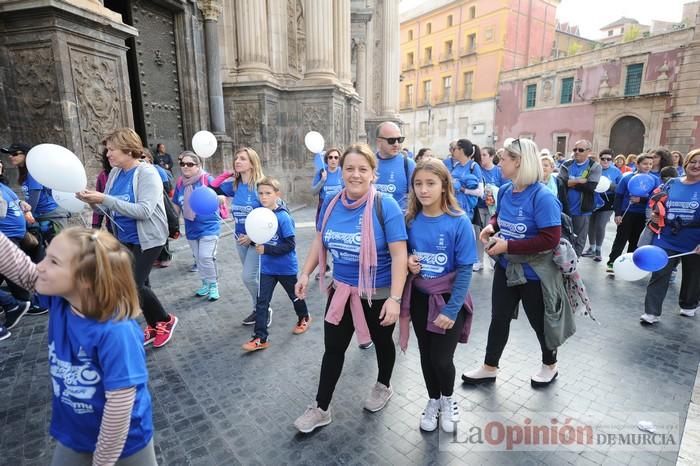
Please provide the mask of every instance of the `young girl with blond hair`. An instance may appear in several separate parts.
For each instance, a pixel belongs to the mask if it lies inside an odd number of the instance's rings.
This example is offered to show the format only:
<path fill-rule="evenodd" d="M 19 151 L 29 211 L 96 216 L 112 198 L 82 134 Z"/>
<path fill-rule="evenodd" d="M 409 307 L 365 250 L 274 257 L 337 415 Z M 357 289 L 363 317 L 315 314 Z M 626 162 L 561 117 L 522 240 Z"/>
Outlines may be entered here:
<path fill-rule="evenodd" d="M 147 388 L 148 376 L 140 328 L 134 319 L 140 314 L 138 294 L 132 270 L 131 254 L 107 231 L 74 227 L 62 231 L 49 245 L 45 259 L 36 265 L 4 235 L 0 235 L 0 273 L 29 290 L 36 289 L 41 305 L 49 308 L 48 347 L 48 361 L 53 390 L 53 408 L 50 433 L 57 441 L 51 466 L 105 464 L 152 466 L 157 464 L 154 451 L 151 398 Z"/>

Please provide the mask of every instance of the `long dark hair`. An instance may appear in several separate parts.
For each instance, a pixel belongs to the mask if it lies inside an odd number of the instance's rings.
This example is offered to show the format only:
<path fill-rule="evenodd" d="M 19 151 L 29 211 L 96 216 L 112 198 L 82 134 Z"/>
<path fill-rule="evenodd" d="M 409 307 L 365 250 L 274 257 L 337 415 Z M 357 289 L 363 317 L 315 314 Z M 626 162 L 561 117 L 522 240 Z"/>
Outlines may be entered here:
<path fill-rule="evenodd" d="M 103 171 L 107 173 L 111 172 L 112 167 L 107 157 L 108 149 L 104 148 L 101 154 L 100 159 Z"/>
<path fill-rule="evenodd" d="M 663 148 L 659 148 L 653 151 L 653 155 L 659 155 L 660 159 L 659 172 L 664 168 L 668 166 L 674 166 L 673 161 L 672 155 L 667 149 Z"/>
<path fill-rule="evenodd" d="M 457 146 L 461 148 L 464 152 L 467 157 L 473 159 L 481 167 L 481 151 L 478 145 L 474 144 L 468 139 L 459 139 L 457 142 Z"/>

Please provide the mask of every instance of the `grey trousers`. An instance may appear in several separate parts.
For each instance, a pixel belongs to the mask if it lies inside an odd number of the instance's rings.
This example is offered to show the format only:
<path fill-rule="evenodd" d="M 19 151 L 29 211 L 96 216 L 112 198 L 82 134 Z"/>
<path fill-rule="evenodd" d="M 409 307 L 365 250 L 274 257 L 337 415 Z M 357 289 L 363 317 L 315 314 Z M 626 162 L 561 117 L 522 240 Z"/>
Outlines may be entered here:
<path fill-rule="evenodd" d="M 50 466 L 92 466 L 93 455 L 89 453 L 85 453 L 77 452 L 57 442 L 56 446 Z M 149 443 L 141 450 L 128 457 L 118 460 L 115 464 L 118 466 L 158 466 L 156 459 L 154 448 L 153 439 L 151 439 Z"/>
<path fill-rule="evenodd" d="M 202 280 L 212 283 L 217 281 L 216 256 L 216 251 L 219 237 L 215 235 L 205 236 L 196 240 L 187 240 L 190 246 L 197 265 L 199 275 Z"/>
<path fill-rule="evenodd" d="M 700 304 L 700 264 L 700 255 L 692 254 L 691 255 L 670 259 L 664 268 L 652 274 L 647 287 L 645 301 L 645 313 L 657 316 L 661 315 L 664 300 L 668 290 L 671 274 L 680 261 L 682 268 L 682 277 L 679 298 L 679 306 L 683 309 L 696 309 Z M 670 256 L 684 251 L 677 251 L 665 250 Z"/>
<path fill-rule="evenodd" d="M 606 231 L 606 227 L 614 211 L 612 210 L 606 210 L 604 211 L 596 211 L 591 216 L 588 231 L 588 237 L 589 247 L 599 249 L 601 248 L 604 241 Z"/>
<path fill-rule="evenodd" d="M 577 236 L 577 238 L 574 245 L 573 245 L 576 253 L 579 258 L 582 254 L 587 240 L 587 238 L 591 216 L 589 215 L 581 215 L 579 216 L 572 216 L 572 220 L 574 232 Z"/>

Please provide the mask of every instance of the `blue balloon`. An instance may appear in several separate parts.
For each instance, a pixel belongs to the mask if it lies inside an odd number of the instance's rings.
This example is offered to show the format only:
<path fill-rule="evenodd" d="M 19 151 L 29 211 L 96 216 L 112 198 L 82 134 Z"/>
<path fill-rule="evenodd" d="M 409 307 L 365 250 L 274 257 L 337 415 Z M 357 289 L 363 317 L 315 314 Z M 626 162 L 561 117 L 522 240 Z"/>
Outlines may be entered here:
<path fill-rule="evenodd" d="M 218 210 L 219 202 L 216 194 L 210 187 L 200 186 L 193 191 L 189 198 L 190 208 L 198 215 L 210 215 L 216 213 Z"/>
<path fill-rule="evenodd" d="M 644 197 L 648 197 L 648 196 L 654 188 L 656 183 L 654 178 L 651 174 L 646 174 L 638 173 L 631 178 L 628 183 L 628 191 L 631 196 Z"/>
<path fill-rule="evenodd" d="M 636 249 L 633 255 L 633 261 L 636 266 L 641 269 L 650 272 L 655 272 L 664 268 L 668 262 L 668 257 L 666 252 L 660 247 L 651 245 L 647 245 Z"/>

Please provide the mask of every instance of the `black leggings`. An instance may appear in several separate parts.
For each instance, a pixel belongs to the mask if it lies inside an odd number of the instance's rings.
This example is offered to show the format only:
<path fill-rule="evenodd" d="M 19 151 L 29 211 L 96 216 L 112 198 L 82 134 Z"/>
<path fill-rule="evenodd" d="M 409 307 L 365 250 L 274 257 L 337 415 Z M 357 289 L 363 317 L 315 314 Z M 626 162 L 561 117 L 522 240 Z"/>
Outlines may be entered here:
<path fill-rule="evenodd" d="M 349 302 L 345 308 L 343 316 L 339 324 L 334 325 L 324 321 L 324 341 L 325 351 L 323 356 L 318 390 L 316 398 L 319 408 L 327 410 L 333 395 L 334 390 L 343 368 L 345 353 L 354 333 L 354 329 Z M 378 382 L 390 387 L 390 381 L 393 370 L 396 355 L 394 342 L 392 336 L 395 325 L 381 326 L 379 322 L 379 314 L 386 299 L 374 299 L 371 308 L 365 299 L 361 300 L 370 335 L 375 347 L 378 367 Z M 326 314 L 333 295 L 333 291 L 331 289 L 326 306 Z"/>
<path fill-rule="evenodd" d="M 641 234 L 645 228 L 646 218 L 644 213 L 627 212 L 623 217 L 622 222 L 617 226 L 616 235 L 612 247 L 608 262 L 613 263 L 622 253 L 626 244 L 628 244 L 627 253 L 635 252 Z"/>
<path fill-rule="evenodd" d="M 426 329 L 428 314 L 428 295 L 420 292 L 414 287 L 412 291 L 410 313 L 414 331 L 417 337 L 420 354 L 422 372 L 430 399 L 439 399 L 441 395 L 448 396 L 453 394 L 455 375 L 455 368 L 453 358 L 459 340 L 466 316 L 466 312 L 463 307 L 459 312 L 452 328 L 441 334 L 431 332 Z M 450 294 L 444 294 L 443 297 L 447 303 L 450 298 Z"/>
<path fill-rule="evenodd" d="M 557 351 L 548 349 L 545 342 L 544 327 L 544 301 L 540 282 L 528 280 L 525 284 L 511 287 L 506 286 L 506 275 L 503 267 L 498 262 L 495 267 L 492 291 L 492 315 L 489 330 L 485 361 L 486 365 L 498 367 L 500 358 L 507 342 L 509 334 L 510 324 L 521 300 L 526 314 L 531 326 L 535 332 L 539 341 L 542 353 L 542 363 L 549 365 L 555 364 Z"/>
<path fill-rule="evenodd" d="M 139 244 L 130 244 L 122 243 L 132 253 L 134 260 L 134 276 L 139 295 L 139 299 L 146 322 L 154 328 L 158 322 L 163 322 L 168 321 L 169 317 L 168 313 L 164 310 L 163 306 L 150 287 L 149 276 L 154 262 L 159 255 L 163 246 L 159 246 L 143 251 Z"/>

